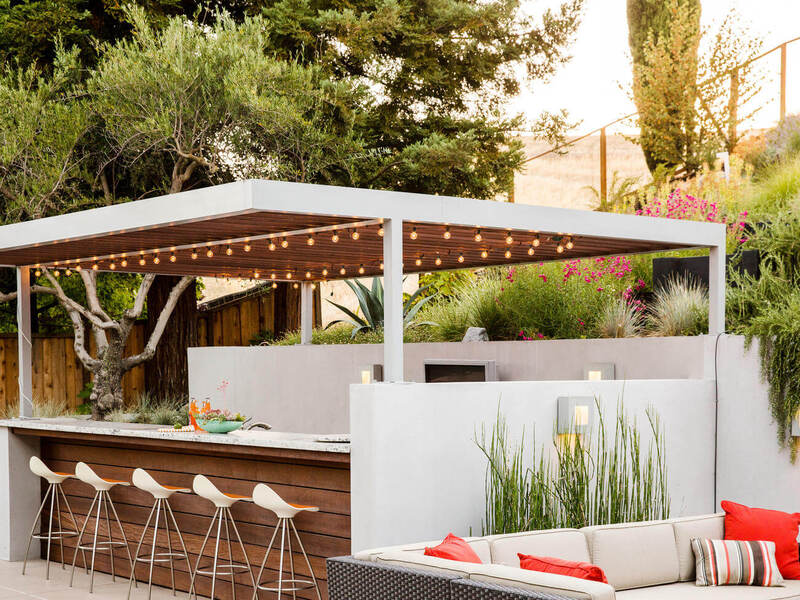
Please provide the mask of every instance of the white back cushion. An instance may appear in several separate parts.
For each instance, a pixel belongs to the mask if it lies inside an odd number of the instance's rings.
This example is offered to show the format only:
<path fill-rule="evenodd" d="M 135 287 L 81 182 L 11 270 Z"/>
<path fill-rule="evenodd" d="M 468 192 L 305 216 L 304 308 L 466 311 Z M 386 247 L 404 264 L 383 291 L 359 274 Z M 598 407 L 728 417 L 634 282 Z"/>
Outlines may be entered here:
<path fill-rule="evenodd" d="M 418 554 L 423 554 L 426 547 L 434 547 L 442 543 L 442 540 L 433 541 L 370 549 L 361 551 L 354 554 L 354 558 L 359 560 L 374 561 L 380 555 L 389 552 L 403 551 L 414 552 Z M 491 563 L 491 556 L 489 538 L 463 538 L 478 556 L 483 563 Z"/>
<path fill-rule="evenodd" d="M 467 576 L 476 568 L 482 566 L 476 563 L 470 563 L 428 556 L 418 552 L 408 551 L 390 551 L 377 556 L 375 560 L 378 564 L 388 564 L 408 568 L 426 570 L 446 574 L 463 576 Z"/>
<path fill-rule="evenodd" d="M 695 581 L 695 559 L 690 542 L 692 538 L 724 539 L 724 513 L 712 514 L 671 520 L 673 527 L 679 562 L 679 581 Z"/>
<path fill-rule="evenodd" d="M 678 557 L 672 524 L 668 522 L 647 522 L 640 523 L 587 527 L 580 530 L 586 534 L 592 563 L 603 569 L 610 585 L 619 590 L 658 585 L 677 582 L 679 577 L 679 566 Z"/>
<path fill-rule="evenodd" d="M 585 535 L 576 529 L 555 529 L 488 537 L 491 549 L 491 563 L 519 567 L 518 553 L 541 557 L 553 557 L 572 561 L 591 562 Z"/>

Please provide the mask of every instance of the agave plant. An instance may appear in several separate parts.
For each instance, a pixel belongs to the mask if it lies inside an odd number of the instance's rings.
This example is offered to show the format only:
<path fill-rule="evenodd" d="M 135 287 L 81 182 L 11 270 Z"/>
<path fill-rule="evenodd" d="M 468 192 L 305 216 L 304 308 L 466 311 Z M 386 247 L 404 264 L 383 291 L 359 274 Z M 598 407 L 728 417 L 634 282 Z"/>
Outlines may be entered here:
<path fill-rule="evenodd" d="M 384 290 L 383 285 L 379 278 L 373 278 L 371 289 L 359 281 L 346 281 L 358 299 L 361 316 L 342 305 L 328 300 L 333 305 L 346 314 L 350 318 L 332 321 L 327 325 L 326 329 L 338 323 L 347 323 L 353 326 L 351 338 L 356 336 L 359 332 L 376 330 L 382 328 L 384 324 Z M 414 318 L 422 307 L 437 296 L 433 295 L 419 299 L 430 286 L 425 286 L 416 290 L 405 302 L 403 308 L 403 319 L 404 329 L 411 325 Z"/>

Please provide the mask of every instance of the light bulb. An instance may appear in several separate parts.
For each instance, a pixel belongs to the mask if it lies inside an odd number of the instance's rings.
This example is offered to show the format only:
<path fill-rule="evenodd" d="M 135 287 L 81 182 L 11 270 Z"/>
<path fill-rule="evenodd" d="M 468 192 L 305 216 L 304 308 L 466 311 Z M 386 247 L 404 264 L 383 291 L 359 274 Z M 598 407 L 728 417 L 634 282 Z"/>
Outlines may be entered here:
<path fill-rule="evenodd" d="M 574 248 L 574 243 L 572 239 L 573 238 L 568 238 L 566 245 L 566 248 L 570 250 Z"/>
<path fill-rule="evenodd" d="M 144 266 L 146 263 L 145 259 L 143 255 L 140 255 L 139 261 L 138 261 L 140 266 Z M 93 267 L 94 269 L 94 266 Z"/>
<path fill-rule="evenodd" d="M 285 249 L 286 248 L 289 246 L 288 238 L 284 237 L 281 242 L 281 247 Z"/>
<path fill-rule="evenodd" d="M 79 264 L 77 264 L 75 268 L 76 271 L 80 272 L 82 270 L 82 266 Z"/>
<path fill-rule="evenodd" d="M 313 283 L 312 281 L 311 288 L 313 290 L 317 289 L 316 288 L 316 283 Z"/>
<path fill-rule="evenodd" d="M 535 254 L 535 250 L 533 246 L 529 247 L 527 252 L 529 256 L 533 256 Z"/>
<path fill-rule="evenodd" d="M 112 261 L 109 265 L 110 270 L 116 270 L 116 264 L 113 262 Z"/>
<path fill-rule="evenodd" d="M 268 245 L 268 249 L 271 251 L 275 251 L 276 250 L 276 246 L 274 242 L 271 240 Z"/>
<path fill-rule="evenodd" d="M 506 250 L 504 254 L 504 255 L 506 259 L 510 259 L 512 257 L 512 253 L 511 250 Z"/>
<path fill-rule="evenodd" d="M 257 271 L 255 271 L 253 275 L 253 276 L 255 279 L 259 279 L 260 277 L 260 273 Z"/>
<path fill-rule="evenodd" d="M 174 263 L 177 261 L 177 257 L 175 253 L 173 251 L 170 256 L 170 262 Z"/>
<path fill-rule="evenodd" d="M 534 247 L 539 247 L 540 245 L 540 239 L 537 234 L 532 243 Z"/>
<path fill-rule="evenodd" d="M 309 234 L 307 238 L 307 242 L 306 242 L 308 246 L 313 246 L 315 243 L 315 239 L 314 241 L 313 235 Z"/>
<path fill-rule="evenodd" d="M 564 251 L 564 247 L 560 244 L 559 244 L 556 249 L 559 254 L 563 253 Z"/>
<path fill-rule="evenodd" d="M 210 246 L 208 247 L 206 254 L 206 255 L 208 258 L 212 258 L 214 255 L 214 253 Z"/>
<path fill-rule="evenodd" d="M 53 271 L 53 273 L 56 278 L 60 277 L 60 273 L 57 269 Z"/>
<path fill-rule="evenodd" d="M 438 255 L 435 260 L 435 264 L 438 266 L 440 266 L 442 264 L 442 260 Z"/>
<path fill-rule="evenodd" d="M 451 237 L 451 233 L 449 227 L 446 227 L 444 232 L 443 234 L 443 238 L 447 240 L 449 240 Z"/>
<path fill-rule="evenodd" d="M 383 271 L 384 269 L 384 264 L 382 261 L 379 265 L 380 270 Z"/>
<path fill-rule="evenodd" d="M 38 269 L 36 269 L 34 273 L 36 277 L 40 277 L 41 275 L 41 271 Z"/>
<path fill-rule="evenodd" d="M 278 284 L 275 282 L 272 283 L 272 288 L 274 289 L 278 287 Z"/>
<path fill-rule="evenodd" d="M 293 284 L 293 289 L 297 289 L 299 288 L 299 284 L 296 282 L 294 283 Z"/>
<path fill-rule="evenodd" d="M 270 276 L 271 279 L 274 280 L 276 279 L 276 274 L 273 272 Z"/>
<path fill-rule="evenodd" d="M 458 259 L 457 259 L 459 263 L 463 263 L 465 259 L 464 258 L 463 254 L 459 254 Z"/>
<path fill-rule="evenodd" d="M 67 268 L 65 272 L 65 275 L 68 277 L 72 275 L 72 273 L 71 269 Z"/>
<path fill-rule="evenodd" d="M 377 232 L 379 237 L 384 237 L 384 230 L 383 225 L 381 225 L 378 230 L 378 232 Z"/>
<path fill-rule="evenodd" d="M 339 271 L 340 275 L 344 275 L 346 274 L 346 270 L 344 266 L 342 266 Z"/>
<path fill-rule="evenodd" d="M 358 273 L 362 275 L 365 273 L 365 269 L 363 265 L 363 264 L 359 266 Z"/>
<path fill-rule="evenodd" d="M 99 267 L 97 263 L 94 263 L 92 266 L 92 270 L 97 271 Z"/>
<path fill-rule="evenodd" d="M 507 245 L 509 245 L 513 244 L 513 238 L 510 232 L 508 232 L 505 239 Z"/>
<path fill-rule="evenodd" d="M 488 258 L 488 253 L 486 250 L 482 250 L 481 253 L 481 258 L 485 259 Z"/>
<path fill-rule="evenodd" d="M 328 271 L 327 268 L 323 268 L 322 272 L 322 276 L 325 277 L 328 275 Z"/>
<path fill-rule="evenodd" d="M 477 243 L 478 242 L 482 241 L 482 237 L 481 230 L 479 229 L 477 229 L 474 239 Z"/>
<path fill-rule="evenodd" d="M 155 254 L 153 258 L 153 262 L 154 264 L 158 264 L 160 263 L 160 259 L 158 254 Z"/>
<path fill-rule="evenodd" d="M 418 238 L 416 227 L 414 227 L 413 226 L 412 231 L 410 234 L 410 239 L 415 240 Z"/>
<path fill-rule="evenodd" d="M 331 240 L 333 243 L 337 243 L 339 240 L 340 239 L 338 233 L 334 232 L 332 235 Z"/>
<path fill-rule="evenodd" d="M 244 251 L 246 252 L 250 252 L 252 248 L 251 244 L 248 242 L 246 242 L 243 248 Z"/>
<path fill-rule="evenodd" d="M 128 262 L 127 259 L 123 258 L 120 263 L 123 268 L 125 268 L 128 266 Z"/>
<path fill-rule="evenodd" d="M 358 240 L 360 236 L 359 232 L 355 229 L 354 228 L 351 234 L 351 238 L 354 240 Z"/>
<path fill-rule="evenodd" d="M 309 271 L 308 270 L 305 274 L 305 277 L 308 279 L 310 279 L 312 276 L 311 272 Z"/>
<path fill-rule="evenodd" d="M 226 255 L 229 256 L 233 255 L 233 250 L 230 245 L 228 245 L 225 252 L 226 252 Z"/>
<path fill-rule="evenodd" d="M 288 272 L 287 270 L 286 277 L 288 279 L 292 279 L 292 272 Z"/>

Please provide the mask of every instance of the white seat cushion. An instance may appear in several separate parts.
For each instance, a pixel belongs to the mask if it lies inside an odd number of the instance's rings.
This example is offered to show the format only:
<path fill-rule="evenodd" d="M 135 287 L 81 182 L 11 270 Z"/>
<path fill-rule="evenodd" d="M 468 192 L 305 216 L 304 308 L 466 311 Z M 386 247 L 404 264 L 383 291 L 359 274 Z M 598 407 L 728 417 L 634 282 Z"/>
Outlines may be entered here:
<path fill-rule="evenodd" d="M 704 586 L 697 587 L 694 583 L 685 582 L 653 587 L 627 590 L 617 592 L 617 600 L 762 600 L 800 600 L 800 580 L 787 580 L 784 587 L 725 586 L 708 587 Z"/>
<path fill-rule="evenodd" d="M 371 549 L 358 552 L 354 554 L 354 558 L 359 560 L 374 561 L 378 555 L 389 552 L 404 551 L 415 552 L 421 554 L 426 547 L 434 547 L 442 543 L 442 540 L 423 542 Z M 483 563 L 492 563 L 490 548 L 490 544 L 487 538 L 471 537 L 473 538 L 464 538 L 467 543 L 476 553 Z"/>
<path fill-rule="evenodd" d="M 669 522 L 647 522 L 645 523 L 625 524 L 589 527 L 580 530 L 586 534 L 592 563 L 602 568 L 610 584 L 617 590 L 659 585 L 678 582 L 679 566 L 673 527 Z"/>
<path fill-rule="evenodd" d="M 679 562 L 679 581 L 695 581 L 695 557 L 691 547 L 691 538 L 724 539 L 724 513 L 717 514 L 705 515 L 694 517 L 687 517 L 671 520 L 673 527 Z"/>
<path fill-rule="evenodd" d="M 469 572 L 469 578 L 475 581 L 509 587 L 513 587 L 549 593 L 584 600 L 614 600 L 615 596 L 614 589 L 608 584 L 555 574 L 532 571 L 503 565 L 477 565 Z"/>
<path fill-rule="evenodd" d="M 491 563 L 519 567 L 518 553 L 542 557 L 553 557 L 571 561 L 590 562 L 590 558 L 586 538 L 583 533 L 575 529 L 559 529 L 555 530 L 545 530 L 515 534 L 491 536 L 488 538 L 491 550 Z"/>

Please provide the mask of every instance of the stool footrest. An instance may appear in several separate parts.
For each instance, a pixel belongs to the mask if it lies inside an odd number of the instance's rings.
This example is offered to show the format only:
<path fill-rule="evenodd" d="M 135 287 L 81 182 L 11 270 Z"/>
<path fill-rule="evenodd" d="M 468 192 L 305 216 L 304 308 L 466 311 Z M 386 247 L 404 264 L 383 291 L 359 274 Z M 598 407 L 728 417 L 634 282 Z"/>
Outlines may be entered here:
<path fill-rule="evenodd" d="M 42 533 L 35 533 L 31 536 L 35 539 L 45 540 L 49 539 L 52 540 L 56 540 L 65 539 L 69 537 L 73 537 L 78 535 L 78 531 L 54 531 L 49 535 Z"/>
<path fill-rule="evenodd" d="M 310 589 L 316 587 L 316 583 L 309 580 L 299 579 L 281 579 L 282 584 L 293 584 L 293 587 L 285 587 L 281 586 L 281 592 L 295 592 Z M 273 586 L 277 586 L 279 580 L 275 580 L 256 585 L 258 589 L 263 591 L 278 592 L 278 587 L 270 587 Z"/>
<path fill-rule="evenodd" d="M 152 562 L 170 562 L 176 559 L 186 559 L 189 557 L 185 554 L 180 552 L 161 552 L 154 555 L 151 554 L 138 556 L 134 559 L 139 562 L 150 563 L 153 555 Z"/>
<path fill-rule="evenodd" d="M 98 541 L 94 546 L 96 550 L 101 551 L 105 551 L 110 550 L 116 547 L 124 547 L 128 546 L 122 541 Z M 76 549 L 85 550 L 93 550 L 93 544 L 79 544 Z"/>
<path fill-rule="evenodd" d="M 237 573 L 237 569 L 241 572 L 249 571 L 251 567 L 242 563 L 218 563 L 216 573 L 217 576 L 222 575 L 231 575 Z M 213 568 L 213 564 L 209 565 L 206 565 L 202 568 L 196 569 L 196 574 L 211 576 L 214 574 Z M 220 570 L 224 568 L 231 569 L 227 571 Z"/>

